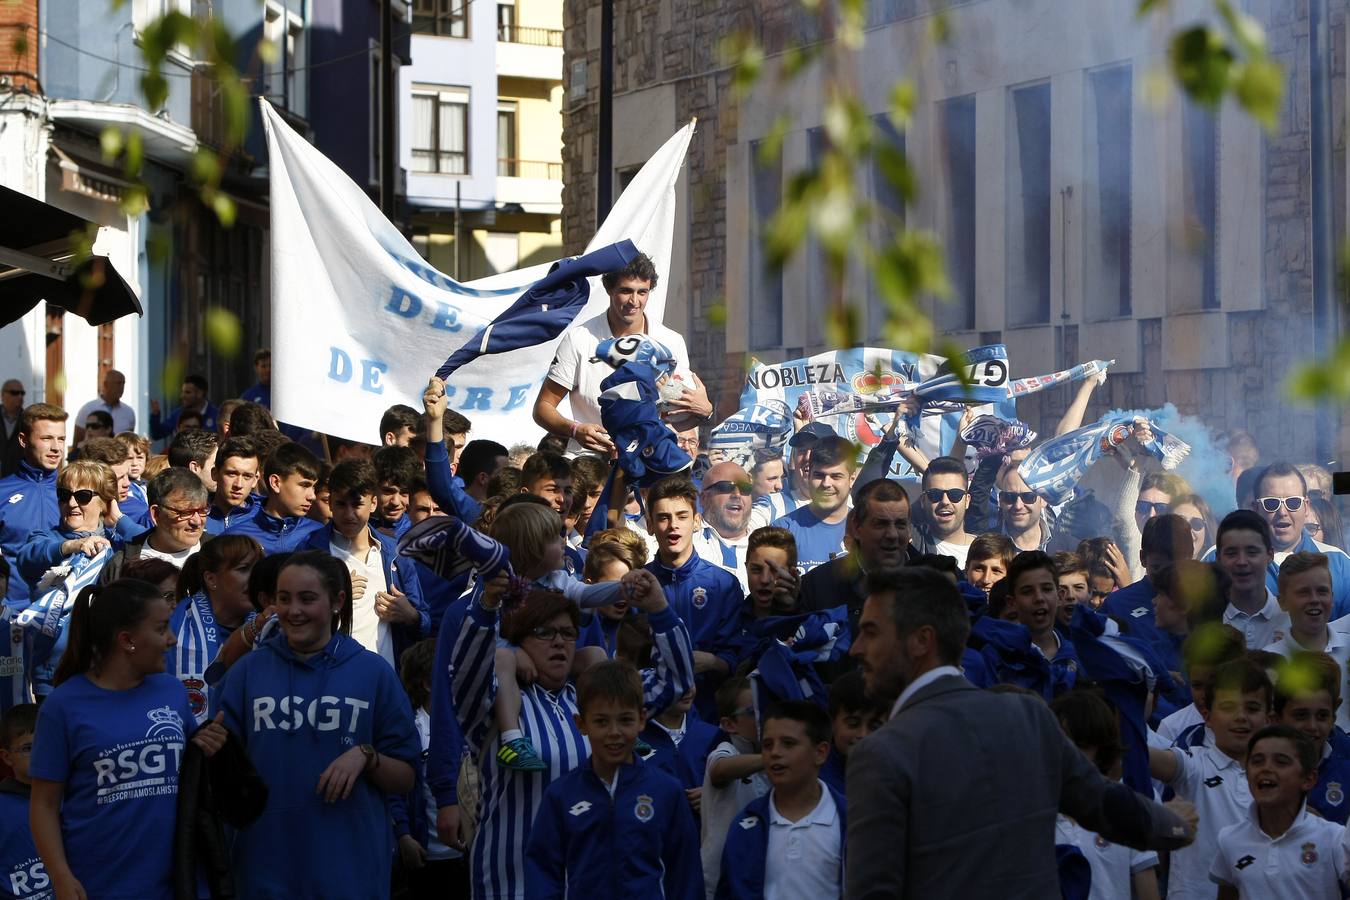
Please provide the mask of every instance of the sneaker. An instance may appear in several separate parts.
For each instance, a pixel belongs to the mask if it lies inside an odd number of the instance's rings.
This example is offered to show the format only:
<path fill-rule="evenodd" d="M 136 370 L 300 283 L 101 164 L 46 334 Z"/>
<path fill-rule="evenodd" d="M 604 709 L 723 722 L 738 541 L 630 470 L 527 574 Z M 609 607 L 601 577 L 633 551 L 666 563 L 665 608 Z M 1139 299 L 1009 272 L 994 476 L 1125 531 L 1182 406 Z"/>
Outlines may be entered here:
<path fill-rule="evenodd" d="M 548 767 L 538 754 L 528 738 L 521 737 L 502 744 L 496 755 L 497 762 L 507 768 L 518 771 L 545 771 Z"/>

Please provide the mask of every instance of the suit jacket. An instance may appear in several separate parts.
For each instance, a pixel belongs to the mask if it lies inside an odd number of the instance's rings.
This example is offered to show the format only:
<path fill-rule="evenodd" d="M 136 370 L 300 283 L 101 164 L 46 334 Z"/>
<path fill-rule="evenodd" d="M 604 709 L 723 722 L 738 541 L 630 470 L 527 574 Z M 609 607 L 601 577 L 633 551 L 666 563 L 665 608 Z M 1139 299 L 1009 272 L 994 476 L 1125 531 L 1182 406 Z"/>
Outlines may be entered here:
<path fill-rule="evenodd" d="M 1055 848 L 1055 814 L 1062 812 L 1109 841 L 1141 849 L 1173 849 L 1184 844 L 1186 830 L 1177 816 L 1118 782 L 1107 781 L 1064 735 L 1049 708 L 1037 697 L 979 691 L 962 677 L 948 676 L 926 685 L 883 727 L 853 747 L 847 761 L 847 794 L 850 799 L 845 896 L 850 900 L 907 898 L 977 900 L 1042 900 L 1059 896 Z"/>

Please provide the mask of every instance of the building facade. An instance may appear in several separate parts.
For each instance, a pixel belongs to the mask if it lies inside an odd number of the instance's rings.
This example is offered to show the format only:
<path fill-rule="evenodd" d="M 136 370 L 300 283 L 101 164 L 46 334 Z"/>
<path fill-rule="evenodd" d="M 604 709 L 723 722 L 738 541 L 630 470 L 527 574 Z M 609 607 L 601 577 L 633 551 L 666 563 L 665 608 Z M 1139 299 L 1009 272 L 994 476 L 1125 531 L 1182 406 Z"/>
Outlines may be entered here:
<path fill-rule="evenodd" d="M 1333 461 L 1350 441 L 1338 409 L 1298 407 L 1289 401 L 1285 383 L 1293 364 L 1331 346 L 1340 330 L 1336 298 L 1336 249 L 1345 243 L 1346 180 L 1344 147 L 1346 2 L 1342 0 L 1248 0 L 1240 5 L 1265 26 L 1273 55 L 1286 69 L 1286 96 L 1277 127 L 1268 134 L 1230 103 L 1210 112 L 1165 91 L 1168 39 L 1176 30 L 1213 12 L 1210 2 L 1180 0 L 1140 22 L 1131 3 L 988 0 L 869 3 L 864 47 L 839 66 L 884 139 L 904 150 L 920 187 L 915 203 L 900 201 L 874 163 L 856 173 L 860 196 L 913 227 L 935 231 L 944 246 L 953 297 L 928 304 L 938 330 L 965 345 L 1006 342 L 1016 376 L 1041 374 L 1090 358 L 1116 359 L 1106 390 L 1097 391 L 1090 417 L 1112 408 L 1155 408 L 1169 402 L 1217 430 L 1248 428 L 1267 455 Z M 818 19 L 789 2 L 679 3 L 645 0 L 615 5 L 613 172 L 597 173 L 600 0 L 567 0 L 565 5 L 564 236 L 567 252 L 579 250 L 594 229 L 596 178 L 622 178 L 691 115 L 700 119 L 686 166 L 688 224 L 676 252 L 686 306 L 667 322 L 685 331 L 695 365 L 719 391 L 720 414 L 733 410 L 748 357 L 779 359 L 825 350 L 826 274 L 809 244 L 778 273 L 765 268 L 759 237 L 794 173 L 809 167 L 824 145 L 822 74 L 811 67 L 781 88 L 775 75 L 790 47 L 833 39 Z M 721 37 L 748 29 L 766 51 L 765 75 L 743 100 L 733 99 L 732 72 L 717 51 Z M 854 266 L 847 281 L 867 343 L 886 345 L 885 317 L 863 266 Z M 1059 389 L 1019 403 L 1019 414 L 1044 433 L 1065 406 L 1069 392 Z M 889 121 L 890 89 L 899 78 L 913 79 L 920 101 L 906 130 Z M 762 163 L 758 150 L 782 115 L 790 121 L 778 163 Z M 934 41 L 934 9 L 940 7 L 948 37 Z M 890 230 L 874 224 L 871 240 L 890 241 Z"/>
<path fill-rule="evenodd" d="M 407 173 L 407 227 L 419 252 L 441 272 L 466 281 L 557 259 L 561 248 L 562 141 L 560 115 L 562 92 L 562 17 L 560 0 L 517 0 L 473 3 L 466 0 L 413 0 L 412 64 L 400 72 L 400 160 Z"/>
<path fill-rule="evenodd" d="M 308 5 L 302 0 L 139 0 L 124 4 L 62 0 L 23 0 L 0 9 L 0 37 L 12 54 L 17 36 L 25 53 L 6 66 L 12 73 L 0 85 L 0 182 L 99 225 L 93 251 L 107 256 L 140 297 L 145 314 L 94 328 L 75 316 L 38 307 L 0 332 L 0 373 L 26 382 L 29 403 L 42 399 L 74 408 L 96 396 L 102 372 L 115 367 L 128 376 L 124 401 L 136 407 L 139 426 L 145 429 L 151 397 L 175 405 L 179 378 L 190 371 L 206 376 L 215 399 L 236 395 L 251 383 L 250 349 L 269 340 L 267 182 L 257 110 L 246 143 L 230 152 L 221 189 L 234 200 L 237 216 L 228 228 L 201 204 L 190 172 L 198 147 L 224 148 L 226 140 L 218 94 L 186 46 L 171 51 L 163 67 L 170 91 L 163 110 L 149 111 L 138 87 L 143 64 L 137 43 L 146 24 L 169 11 L 218 17 L 237 41 L 241 69 L 253 96 L 266 96 L 303 129 L 308 88 L 305 79 Z M 111 129 L 139 137 L 145 152 L 140 177 L 148 193 L 148 212 L 130 216 L 123 204 L 134 183 L 103 153 L 102 136 Z M 211 337 L 213 310 L 227 310 L 240 324 L 241 347 L 234 352 Z M 262 41 L 276 41 L 280 59 L 267 65 L 257 50 Z"/>

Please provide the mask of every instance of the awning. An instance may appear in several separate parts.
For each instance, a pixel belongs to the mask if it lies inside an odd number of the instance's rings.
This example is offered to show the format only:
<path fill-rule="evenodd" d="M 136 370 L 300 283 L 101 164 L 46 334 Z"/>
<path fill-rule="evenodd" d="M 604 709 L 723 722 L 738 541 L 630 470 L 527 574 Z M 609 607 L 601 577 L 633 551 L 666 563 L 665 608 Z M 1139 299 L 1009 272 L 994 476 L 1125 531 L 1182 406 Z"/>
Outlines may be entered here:
<path fill-rule="evenodd" d="M 77 267 L 73 262 L 74 251 L 71 236 L 94 226 L 87 220 L 14 190 L 0 186 L 0 275 L 0 326 L 17 320 L 43 301 L 78 315 L 94 325 L 107 323 L 129 314 L 143 315 L 143 309 L 137 296 L 106 257 L 93 256 Z"/>

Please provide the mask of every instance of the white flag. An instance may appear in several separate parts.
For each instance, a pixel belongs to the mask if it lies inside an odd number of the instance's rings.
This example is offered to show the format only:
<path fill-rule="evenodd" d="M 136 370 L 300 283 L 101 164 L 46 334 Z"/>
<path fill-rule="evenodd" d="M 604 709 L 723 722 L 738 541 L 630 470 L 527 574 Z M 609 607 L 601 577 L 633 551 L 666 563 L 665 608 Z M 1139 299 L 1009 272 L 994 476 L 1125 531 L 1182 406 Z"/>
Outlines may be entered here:
<path fill-rule="evenodd" d="M 272 410 L 280 421 L 352 440 L 379 444 L 379 418 L 388 407 L 400 402 L 421 410 L 420 399 L 428 378 L 450 354 L 511 304 L 550 267 L 545 264 L 461 284 L 429 266 L 348 175 L 290 128 L 264 99 L 262 114 L 268 140 L 272 223 Z M 476 359 L 453 374 L 449 384 L 450 407 L 472 420 L 471 438 L 495 439 L 505 444 L 536 442 L 543 433 L 532 423 L 532 407 L 557 345 L 553 343 Z M 590 250 L 628 238 L 651 258 L 662 276 L 645 312 L 653 322 L 662 320 L 674 229 L 675 187 L 694 128 L 692 122 L 672 136 L 636 175 L 586 249 Z M 573 325 L 603 314 L 608 302 L 598 278 L 593 278 L 590 301 Z"/>

